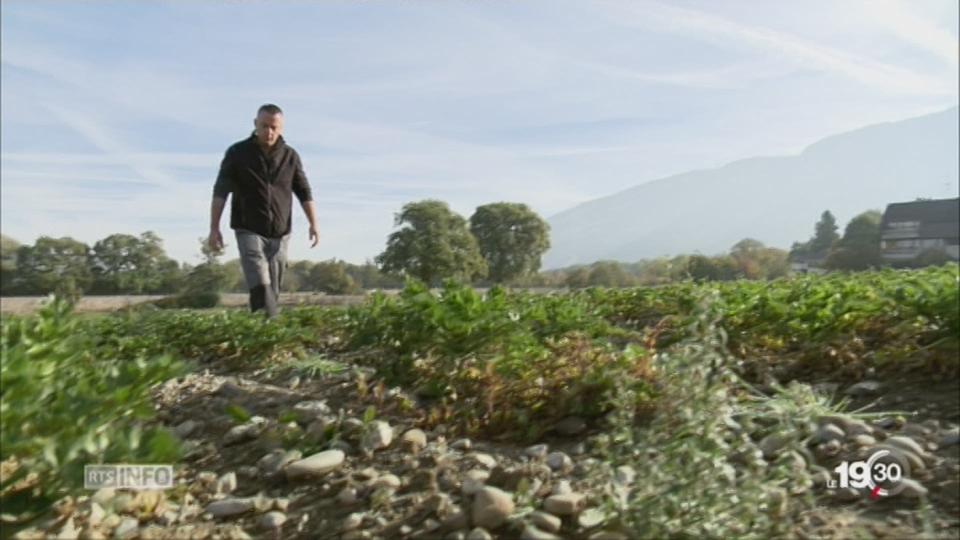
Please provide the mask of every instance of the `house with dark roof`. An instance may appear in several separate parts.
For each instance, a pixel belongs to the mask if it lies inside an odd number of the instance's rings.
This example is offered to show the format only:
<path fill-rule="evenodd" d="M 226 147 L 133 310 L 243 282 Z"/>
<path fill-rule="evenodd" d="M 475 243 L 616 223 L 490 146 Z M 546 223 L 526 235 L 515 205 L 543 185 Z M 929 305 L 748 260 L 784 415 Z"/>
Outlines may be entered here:
<path fill-rule="evenodd" d="M 889 204 L 884 212 L 881 224 L 881 256 L 884 261 L 893 264 L 910 262 L 926 250 L 941 250 L 952 260 L 960 260 L 960 197 L 950 199 L 926 200 Z"/>

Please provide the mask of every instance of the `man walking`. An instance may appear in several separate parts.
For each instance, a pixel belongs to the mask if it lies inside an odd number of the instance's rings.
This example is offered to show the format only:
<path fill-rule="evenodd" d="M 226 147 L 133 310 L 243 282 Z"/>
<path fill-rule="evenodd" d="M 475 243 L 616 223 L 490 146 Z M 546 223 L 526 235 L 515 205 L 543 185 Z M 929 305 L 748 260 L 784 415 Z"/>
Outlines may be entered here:
<path fill-rule="evenodd" d="M 255 129 L 251 136 L 230 146 L 225 153 L 213 190 L 210 229 L 208 241 L 211 248 L 218 251 L 224 247 L 219 224 L 228 194 L 233 193 L 229 226 L 235 231 L 241 264 L 250 296 L 249 300 L 251 311 L 264 310 L 269 319 L 277 314 L 280 288 L 287 263 L 286 253 L 292 225 L 292 194 L 296 195 L 309 222 L 309 237 L 312 249 L 318 242 L 315 207 L 300 157 L 283 139 L 283 112 L 277 105 L 268 104 L 261 106 L 254 121 Z"/>

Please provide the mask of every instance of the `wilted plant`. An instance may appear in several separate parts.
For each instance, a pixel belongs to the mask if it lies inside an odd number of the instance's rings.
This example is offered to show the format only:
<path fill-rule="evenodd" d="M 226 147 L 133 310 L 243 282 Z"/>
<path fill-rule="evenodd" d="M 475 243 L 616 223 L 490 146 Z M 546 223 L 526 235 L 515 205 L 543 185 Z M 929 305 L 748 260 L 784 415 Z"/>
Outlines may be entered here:
<path fill-rule="evenodd" d="M 637 423 L 633 407 L 616 407 L 614 426 L 605 448 L 609 458 L 606 505 L 611 525 L 641 538 L 761 538 L 782 537 L 795 525 L 801 511 L 812 506 L 811 478 L 803 444 L 816 417 L 835 413 L 834 408 L 804 385 L 793 385 L 768 398 L 757 394 L 731 369 L 725 333 L 718 324 L 721 306 L 715 293 L 701 303 L 687 331 L 690 337 L 658 355 L 653 366 L 657 383 L 657 409 L 649 423 Z M 768 431 L 777 433 L 782 443 L 775 458 L 766 461 L 757 440 Z M 617 477 L 616 467 L 625 465 L 644 471 L 642 481 L 631 483 Z M 631 390 L 624 388 L 613 398 L 618 404 L 632 399 Z"/>

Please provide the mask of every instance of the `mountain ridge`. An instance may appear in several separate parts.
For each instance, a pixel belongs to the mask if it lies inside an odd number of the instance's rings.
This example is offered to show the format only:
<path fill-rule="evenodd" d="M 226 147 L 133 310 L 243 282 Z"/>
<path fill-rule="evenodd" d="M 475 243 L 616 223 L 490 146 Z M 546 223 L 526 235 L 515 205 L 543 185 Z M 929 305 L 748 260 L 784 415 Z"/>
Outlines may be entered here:
<path fill-rule="evenodd" d="M 547 269 L 602 260 L 634 261 L 646 258 L 698 252 L 706 254 L 721 253 L 743 237 L 754 237 L 772 246 L 786 248 L 794 241 L 806 240 L 813 232 L 813 225 L 823 210 L 831 209 L 841 226 L 857 213 L 873 208 L 881 209 L 888 203 L 930 196 L 937 198 L 955 196 L 958 179 L 958 105 L 945 110 L 903 120 L 875 124 L 821 138 L 794 155 L 746 157 L 714 168 L 693 170 L 648 181 L 607 196 L 588 201 L 550 217 L 552 248 L 545 254 L 543 267 Z"/>

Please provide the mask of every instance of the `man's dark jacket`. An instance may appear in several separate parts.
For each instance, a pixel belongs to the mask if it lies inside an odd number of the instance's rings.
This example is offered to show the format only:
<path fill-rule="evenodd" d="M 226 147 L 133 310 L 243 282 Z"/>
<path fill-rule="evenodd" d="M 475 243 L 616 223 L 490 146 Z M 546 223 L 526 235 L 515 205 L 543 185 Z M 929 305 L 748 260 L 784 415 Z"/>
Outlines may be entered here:
<path fill-rule="evenodd" d="M 311 189 L 304 173 L 301 160 L 297 152 L 280 137 L 267 155 L 263 152 L 255 136 L 251 136 L 230 146 L 225 153 L 213 191 L 214 197 L 226 198 L 228 193 L 233 193 L 231 208 L 230 227 L 234 229 L 245 229 L 270 238 L 280 238 L 291 231 L 292 194 L 296 195 L 301 203 L 312 200 Z"/>

